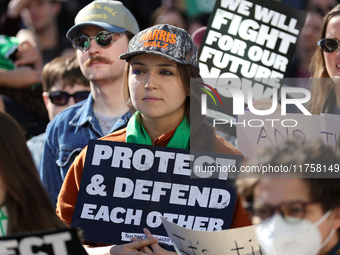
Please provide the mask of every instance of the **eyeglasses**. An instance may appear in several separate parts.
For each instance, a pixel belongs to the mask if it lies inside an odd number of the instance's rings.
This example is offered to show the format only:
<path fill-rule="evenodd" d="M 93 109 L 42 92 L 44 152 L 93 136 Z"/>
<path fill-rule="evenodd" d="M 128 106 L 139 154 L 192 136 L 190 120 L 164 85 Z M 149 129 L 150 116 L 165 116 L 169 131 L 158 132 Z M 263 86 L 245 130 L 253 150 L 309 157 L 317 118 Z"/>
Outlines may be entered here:
<path fill-rule="evenodd" d="M 289 222 L 296 222 L 304 218 L 306 213 L 306 206 L 312 204 L 319 203 L 314 201 L 310 202 L 296 201 L 292 201 L 290 202 L 282 203 L 276 206 L 273 206 L 259 202 L 249 203 L 246 205 L 246 209 L 252 216 L 259 217 L 262 221 L 268 219 L 272 217 L 274 213 L 278 211 L 285 220 Z"/>
<path fill-rule="evenodd" d="M 69 100 L 70 97 L 73 97 L 76 103 L 82 101 L 87 98 L 90 92 L 91 91 L 80 91 L 75 93 L 71 95 L 66 92 L 62 91 L 52 91 L 54 92 L 49 92 L 49 97 L 52 103 L 59 106 L 63 106 L 67 104 Z"/>
<path fill-rule="evenodd" d="M 335 39 L 331 38 L 325 38 L 319 41 L 318 40 L 318 44 L 323 51 L 327 53 L 331 53 L 337 51 L 339 47 L 339 41 Z"/>
<path fill-rule="evenodd" d="M 95 39 L 96 43 L 101 47 L 105 48 L 110 46 L 113 42 L 118 40 L 119 36 L 123 35 L 125 33 L 116 33 L 105 31 L 100 31 L 94 36 L 89 37 L 85 35 L 81 35 L 74 38 L 73 41 L 73 45 L 75 48 L 84 52 L 85 51 L 90 47 L 90 43 L 91 39 Z"/>

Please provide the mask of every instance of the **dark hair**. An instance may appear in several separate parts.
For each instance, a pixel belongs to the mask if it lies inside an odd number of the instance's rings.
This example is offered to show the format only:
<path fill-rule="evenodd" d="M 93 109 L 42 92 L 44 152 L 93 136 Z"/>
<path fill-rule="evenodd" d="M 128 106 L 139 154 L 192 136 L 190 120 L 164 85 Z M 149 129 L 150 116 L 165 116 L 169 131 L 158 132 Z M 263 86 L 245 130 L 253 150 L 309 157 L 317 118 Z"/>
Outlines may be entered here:
<path fill-rule="evenodd" d="M 63 56 L 55 58 L 44 66 L 42 74 L 42 79 L 43 89 L 46 93 L 59 81 L 63 81 L 63 87 L 71 86 L 72 88 L 76 84 L 81 84 L 89 87 L 90 85 L 89 81 L 85 78 L 81 71 L 76 55 L 72 56 L 68 55 L 67 56 Z"/>
<path fill-rule="evenodd" d="M 124 33 L 127 37 L 129 42 L 134 36 L 134 34 L 128 31 L 126 31 Z"/>
<path fill-rule="evenodd" d="M 323 112 L 331 112 L 332 108 L 336 101 L 334 88 L 334 84 L 331 80 L 326 68 L 323 51 L 318 47 L 312 59 L 311 66 L 312 72 L 314 73 L 313 78 L 311 85 L 311 98 L 307 105 L 310 110 L 310 114 L 319 114 Z M 332 18 L 340 15 L 340 3 L 330 11 L 324 16 L 321 34 L 321 39 L 325 38 L 327 26 L 329 22 Z M 328 79 L 322 79 L 326 77 Z"/>
<path fill-rule="evenodd" d="M 42 230 L 49 230 L 68 227 L 67 225 L 59 219 L 51 202 L 41 182 L 30 153 L 27 147 L 25 138 L 21 129 L 17 122 L 7 114 L 0 112 L 0 177 L 5 185 L 6 194 L 5 199 L 5 204 L 8 210 L 8 234 L 27 232 Z"/>
<path fill-rule="evenodd" d="M 178 13 L 181 17 L 185 24 L 184 30 L 185 29 L 187 29 L 188 22 L 188 18 L 185 12 L 178 8 L 173 6 L 172 7 L 164 6 L 159 6 L 152 14 L 150 20 L 150 26 L 153 26 L 157 24 L 156 22 L 157 18 L 168 13 L 173 12 Z"/>
<path fill-rule="evenodd" d="M 333 0 L 334 4 L 331 4 L 324 8 L 318 4 L 320 2 L 318 1 L 314 2 L 311 0 L 305 0 L 303 5 L 303 9 L 307 11 L 311 11 L 316 12 L 322 16 L 326 15 L 336 4 L 337 0 Z"/>
<path fill-rule="evenodd" d="M 190 88 L 190 82 L 191 78 L 202 79 L 197 69 L 190 65 L 177 64 L 178 69 L 180 74 L 180 78 L 183 82 L 186 93 L 190 94 L 190 96 L 187 96 L 185 104 L 185 114 L 191 126 L 190 143 L 192 150 L 214 151 L 214 141 L 215 133 L 213 128 L 205 122 L 205 116 L 200 114 L 201 104 L 201 90 L 198 88 L 204 86 L 199 83 L 195 83 L 195 88 Z M 128 83 L 129 65 L 128 61 L 125 66 L 124 71 L 123 91 L 125 100 L 131 111 L 134 112 L 135 110 L 131 102 L 130 98 L 129 85 Z"/>
<path fill-rule="evenodd" d="M 189 19 L 189 24 L 191 23 L 195 23 L 195 22 L 199 23 L 203 26 L 207 26 L 210 16 L 210 13 L 199 13 Z"/>
<path fill-rule="evenodd" d="M 322 166 L 333 167 L 340 164 L 340 155 L 329 146 L 325 145 L 322 141 L 288 141 L 269 148 L 265 150 L 253 161 L 251 165 L 256 166 L 264 165 L 279 166 L 288 166 L 293 165 L 298 166 L 306 164 L 321 164 Z M 321 203 L 322 207 L 325 212 L 331 209 L 340 208 L 340 190 L 339 179 L 333 178 L 303 178 L 307 176 L 302 172 L 302 180 L 306 182 L 309 187 L 311 199 Z M 238 180 L 237 179 L 238 192 L 242 200 L 246 202 L 253 202 L 254 189 L 260 180 L 259 178 L 243 178 Z"/>

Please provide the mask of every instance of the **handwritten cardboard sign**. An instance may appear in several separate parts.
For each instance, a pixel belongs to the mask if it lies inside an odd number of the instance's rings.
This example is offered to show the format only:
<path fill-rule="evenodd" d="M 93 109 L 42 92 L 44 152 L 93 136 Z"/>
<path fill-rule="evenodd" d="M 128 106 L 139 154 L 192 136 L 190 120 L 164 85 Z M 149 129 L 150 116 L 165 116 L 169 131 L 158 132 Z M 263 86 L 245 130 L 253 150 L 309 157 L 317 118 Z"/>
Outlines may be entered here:
<path fill-rule="evenodd" d="M 112 244 L 120 244 L 130 240 L 132 236 L 144 235 L 142 229 L 146 227 L 165 244 L 172 244 L 162 225 L 160 215 L 179 225 L 192 229 L 214 231 L 229 228 L 236 200 L 236 195 L 232 180 L 228 179 L 226 173 L 213 173 L 202 172 L 193 174 L 191 167 L 216 164 L 235 166 L 239 165 L 244 158 L 240 156 L 200 152 L 163 147 L 95 140 L 90 140 L 88 147 L 78 198 L 71 226 L 79 226 L 83 231 L 84 240 Z"/>
<path fill-rule="evenodd" d="M 174 245 L 176 252 L 180 255 L 214 255 L 218 254 L 239 255 L 258 255 L 263 254 L 257 240 L 255 232 L 254 226 L 245 227 L 232 229 L 213 232 L 206 232 L 187 229 L 177 225 L 169 221 L 162 217 L 162 221 L 165 228 Z"/>
<path fill-rule="evenodd" d="M 231 119 L 236 118 L 233 114 L 232 95 L 224 86 L 235 86 L 243 91 L 246 104 L 248 100 L 247 94 L 252 91 L 252 99 L 269 98 L 273 95 L 274 89 L 280 89 L 284 78 L 292 61 L 298 39 L 306 18 L 306 13 L 277 1 L 267 0 L 217 0 L 209 21 L 201 46 L 199 61 L 200 72 L 206 84 L 216 89 L 221 99 L 221 103 L 216 103 L 211 99 L 207 100 L 209 110 L 206 115 L 211 118 L 218 118 L 219 113 L 225 114 Z M 224 87 L 219 86 L 221 77 Z M 208 91 L 212 92 L 207 86 Z"/>
<path fill-rule="evenodd" d="M 29 255 L 33 254 L 46 255 L 72 255 L 76 254 L 83 255 L 87 254 L 80 242 L 79 237 L 75 228 L 70 229 L 64 229 L 53 231 L 48 231 L 29 233 L 8 236 L 0 238 L 0 255 Z"/>
<path fill-rule="evenodd" d="M 275 113 L 268 116 L 257 116 L 248 111 L 242 116 L 238 116 L 236 125 L 237 129 L 238 147 L 245 157 L 251 160 L 261 149 L 272 146 L 290 139 L 314 140 L 319 139 L 323 140 L 326 144 L 335 148 L 336 143 L 340 132 L 340 118 L 330 114 L 324 115 L 314 115 L 308 116 L 301 114 L 288 114 L 283 116 L 279 113 Z"/>

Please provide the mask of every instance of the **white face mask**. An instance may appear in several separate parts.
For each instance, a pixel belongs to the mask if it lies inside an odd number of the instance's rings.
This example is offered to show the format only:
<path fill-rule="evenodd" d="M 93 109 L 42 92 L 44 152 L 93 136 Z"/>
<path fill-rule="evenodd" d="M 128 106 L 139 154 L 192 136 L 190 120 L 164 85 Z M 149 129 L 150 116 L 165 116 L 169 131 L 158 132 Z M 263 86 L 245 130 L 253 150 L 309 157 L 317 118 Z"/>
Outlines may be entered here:
<path fill-rule="evenodd" d="M 328 242 L 335 232 L 334 228 L 324 242 L 322 244 L 322 237 L 318 227 L 322 223 L 331 215 L 331 210 L 326 213 L 317 222 L 313 223 L 307 220 L 302 219 L 295 223 L 287 222 L 280 214 L 275 214 L 269 219 L 257 225 L 256 230 L 257 237 L 260 244 L 266 255 L 316 255 L 321 248 Z"/>

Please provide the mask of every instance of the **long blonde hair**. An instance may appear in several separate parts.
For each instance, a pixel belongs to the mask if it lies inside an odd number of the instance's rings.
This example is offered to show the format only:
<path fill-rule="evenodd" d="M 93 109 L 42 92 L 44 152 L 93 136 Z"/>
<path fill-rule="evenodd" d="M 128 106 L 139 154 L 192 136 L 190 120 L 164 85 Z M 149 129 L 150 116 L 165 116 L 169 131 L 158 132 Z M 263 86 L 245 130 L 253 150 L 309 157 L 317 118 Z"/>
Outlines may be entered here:
<path fill-rule="evenodd" d="M 311 69 L 314 70 L 313 80 L 311 86 L 311 99 L 308 104 L 308 108 L 312 114 L 319 114 L 323 112 L 331 112 L 332 108 L 336 101 L 334 88 L 334 84 L 331 79 L 327 71 L 323 51 L 318 47 L 312 59 L 311 65 Z M 321 34 L 321 39 L 325 38 L 327 26 L 330 20 L 334 17 L 340 15 L 340 4 L 339 4 L 326 14 L 323 20 L 323 24 Z"/>

